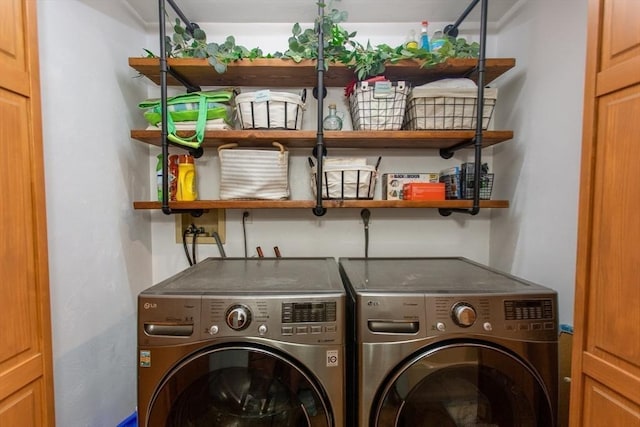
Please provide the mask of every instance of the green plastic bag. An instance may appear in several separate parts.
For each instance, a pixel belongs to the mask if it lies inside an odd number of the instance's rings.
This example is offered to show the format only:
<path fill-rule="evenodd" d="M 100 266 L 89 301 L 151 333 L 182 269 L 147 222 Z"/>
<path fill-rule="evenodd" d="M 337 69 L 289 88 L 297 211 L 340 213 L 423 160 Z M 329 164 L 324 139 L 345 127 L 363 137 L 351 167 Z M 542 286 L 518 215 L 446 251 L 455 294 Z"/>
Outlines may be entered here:
<path fill-rule="evenodd" d="M 167 123 L 168 139 L 175 143 L 193 148 L 198 148 L 204 139 L 206 120 L 221 119 L 232 126 L 232 109 L 229 103 L 233 97 L 233 92 L 225 90 L 216 90 L 214 91 L 201 91 L 182 94 L 167 98 Z M 142 102 L 137 106 L 145 111 L 144 116 L 149 123 L 155 126 L 162 121 L 162 107 L 160 99 L 150 99 Z M 196 121 L 196 132 L 190 137 L 181 137 L 177 135 L 174 122 Z"/>

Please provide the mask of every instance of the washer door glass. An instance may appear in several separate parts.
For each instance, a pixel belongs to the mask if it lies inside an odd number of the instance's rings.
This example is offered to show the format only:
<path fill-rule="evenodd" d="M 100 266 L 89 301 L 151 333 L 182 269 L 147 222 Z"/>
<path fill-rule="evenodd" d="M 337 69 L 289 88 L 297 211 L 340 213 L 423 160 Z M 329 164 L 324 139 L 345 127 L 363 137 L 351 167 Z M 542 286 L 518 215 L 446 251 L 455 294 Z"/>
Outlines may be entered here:
<path fill-rule="evenodd" d="M 319 388 L 307 374 L 282 356 L 267 349 L 244 347 L 224 347 L 197 354 L 181 362 L 161 384 L 150 405 L 149 426 L 184 427 L 215 426 L 220 427 L 260 427 L 264 426 L 297 427 L 328 427 L 332 425 L 330 412 Z"/>
<path fill-rule="evenodd" d="M 373 426 L 418 427 L 467 427 L 471 426 L 494 427 L 552 427 L 554 418 L 549 398 L 539 377 L 530 367 L 506 351 L 486 345 L 464 343 L 439 347 L 413 358 L 400 368 L 383 389 L 372 409 Z"/>

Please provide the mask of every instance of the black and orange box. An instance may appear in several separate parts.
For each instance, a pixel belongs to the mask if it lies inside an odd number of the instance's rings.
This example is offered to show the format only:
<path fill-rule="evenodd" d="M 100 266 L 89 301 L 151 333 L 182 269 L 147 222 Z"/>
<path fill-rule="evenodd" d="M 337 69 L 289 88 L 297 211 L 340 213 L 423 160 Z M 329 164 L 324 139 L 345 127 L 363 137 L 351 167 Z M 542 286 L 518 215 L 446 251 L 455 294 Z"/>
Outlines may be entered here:
<path fill-rule="evenodd" d="M 445 183 L 417 183 L 407 183 L 403 185 L 403 200 L 445 200 Z"/>

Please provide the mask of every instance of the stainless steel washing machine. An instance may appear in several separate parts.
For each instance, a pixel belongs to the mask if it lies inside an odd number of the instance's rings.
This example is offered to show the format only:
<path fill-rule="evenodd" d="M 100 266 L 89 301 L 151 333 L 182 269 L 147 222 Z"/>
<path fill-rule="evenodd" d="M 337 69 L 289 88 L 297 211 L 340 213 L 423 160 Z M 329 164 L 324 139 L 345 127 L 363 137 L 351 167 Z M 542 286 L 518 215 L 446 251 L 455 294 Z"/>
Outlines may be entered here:
<path fill-rule="evenodd" d="M 142 292 L 138 299 L 138 425 L 157 427 L 213 426 L 254 427 L 272 426 L 285 427 L 344 427 L 345 326 L 344 321 L 346 295 L 335 258 L 234 258 L 217 259 L 209 258 Z"/>
<path fill-rule="evenodd" d="M 349 321 L 353 341 L 347 345 L 354 356 L 349 365 L 349 399 L 357 410 L 349 415 L 349 424 L 365 427 L 481 426 L 486 427 L 550 427 L 556 424 L 557 392 L 557 294 L 552 290 L 491 269 L 463 258 L 412 258 L 408 259 L 374 258 L 364 259 L 344 258 L 339 260 L 341 274 L 349 295 Z"/>

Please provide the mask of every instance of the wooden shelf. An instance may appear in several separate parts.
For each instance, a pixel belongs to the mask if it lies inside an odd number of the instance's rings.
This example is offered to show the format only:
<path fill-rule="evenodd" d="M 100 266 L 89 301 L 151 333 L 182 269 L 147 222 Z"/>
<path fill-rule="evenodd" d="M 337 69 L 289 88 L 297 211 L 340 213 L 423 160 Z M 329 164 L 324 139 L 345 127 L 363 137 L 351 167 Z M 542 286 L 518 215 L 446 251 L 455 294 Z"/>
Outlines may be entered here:
<path fill-rule="evenodd" d="M 196 209 L 311 209 L 317 205 L 315 200 L 201 200 L 190 202 L 169 202 L 170 209 L 183 209 L 187 210 Z M 374 200 L 323 200 L 323 207 L 330 208 L 438 208 L 451 209 L 472 207 L 472 200 L 422 201 Z M 509 208 L 509 202 L 505 200 L 480 200 L 480 208 Z M 135 201 L 133 205 L 135 209 L 158 210 L 162 207 L 160 202 L 154 201 Z"/>
<path fill-rule="evenodd" d="M 316 86 L 318 77 L 315 61 L 308 60 L 297 63 L 291 60 L 277 59 L 262 59 L 237 61 L 229 64 L 225 73 L 219 75 L 206 59 L 186 58 L 168 58 L 168 65 L 175 74 L 195 86 L 287 88 L 307 88 Z M 323 141 L 327 148 L 384 149 L 445 149 L 471 143 L 475 136 L 475 130 L 441 131 L 323 131 Z M 202 148 L 215 148 L 226 143 L 235 142 L 244 147 L 270 147 L 273 141 L 277 141 L 291 148 L 315 148 L 317 141 L 317 130 L 294 131 L 278 130 L 232 130 L 228 131 L 206 131 Z M 420 61 L 408 60 L 386 66 L 385 76 L 393 81 L 404 80 L 415 86 L 448 77 L 466 77 L 477 80 L 477 59 L 449 59 L 444 63 L 423 69 Z M 217 209 L 314 209 L 317 200 L 201 200 L 192 202 L 170 202 L 169 207 L 176 210 Z M 467 209 L 472 207 L 471 200 L 421 201 L 354 200 L 323 200 L 323 208 L 414 208 Z M 323 74 L 325 87 L 345 87 L 356 80 L 353 70 L 342 64 L 330 63 L 328 70 Z M 160 67 L 158 58 L 129 58 L 129 65 L 156 84 L 160 85 Z M 515 58 L 494 58 L 485 60 L 485 85 L 515 66 Z M 509 130 L 492 130 L 483 132 L 483 148 L 512 139 L 514 133 Z M 131 138 L 151 145 L 162 146 L 160 130 L 131 130 Z M 509 208 L 509 202 L 505 200 L 481 200 L 480 208 Z M 156 201 L 134 201 L 134 209 L 159 210 L 163 207 Z M 182 83 L 169 74 L 167 78 L 167 85 L 183 87 Z M 190 136 L 192 132 L 178 132 L 182 136 Z"/>
<path fill-rule="evenodd" d="M 265 87 L 317 87 L 316 61 L 307 60 L 297 63 L 291 60 L 262 58 L 253 60 L 242 60 L 228 64 L 226 72 L 219 75 L 206 59 L 194 58 L 169 58 L 167 63 L 171 70 L 192 84 L 202 86 L 242 86 Z M 461 59 L 455 58 L 428 68 L 421 67 L 422 62 L 415 60 L 406 60 L 386 65 L 385 76 L 391 80 L 405 80 L 416 86 L 447 77 L 466 77 L 476 80 L 477 59 Z M 356 80 L 353 70 L 340 63 L 329 63 L 324 82 L 326 87 L 344 87 Z M 158 58 L 135 58 L 129 58 L 129 65 L 158 85 L 160 84 L 160 67 Z M 493 58 L 485 60 L 485 84 L 488 84 L 507 71 L 515 66 L 515 58 Z M 171 86 L 183 86 L 169 74 L 166 83 Z"/>
<path fill-rule="evenodd" d="M 471 141 L 475 135 L 475 131 L 460 130 L 462 131 L 325 131 L 323 140 L 327 148 L 394 149 L 408 149 L 412 148 L 419 149 L 431 148 L 433 149 L 450 148 L 458 144 Z M 201 147 L 206 148 L 217 147 L 231 142 L 235 142 L 244 147 L 270 147 L 273 141 L 277 141 L 290 148 L 312 148 L 316 145 L 317 131 L 252 130 L 231 130 L 229 131 L 207 131 Z M 159 130 L 131 130 L 131 138 L 142 142 L 161 147 L 161 134 Z M 513 138 L 513 132 L 508 130 L 484 131 L 483 136 L 483 147 L 487 147 Z M 182 136 L 189 136 L 190 132 L 177 132 Z"/>

